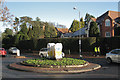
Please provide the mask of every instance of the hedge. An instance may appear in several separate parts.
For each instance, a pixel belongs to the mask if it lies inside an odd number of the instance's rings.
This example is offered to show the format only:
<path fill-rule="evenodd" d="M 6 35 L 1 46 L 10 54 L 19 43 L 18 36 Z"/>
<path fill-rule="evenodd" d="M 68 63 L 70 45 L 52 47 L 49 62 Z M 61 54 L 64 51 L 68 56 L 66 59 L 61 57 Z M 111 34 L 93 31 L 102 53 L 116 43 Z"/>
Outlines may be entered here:
<path fill-rule="evenodd" d="M 35 50 L 39 51 L 42 47 L 43 48 L 47 47 L 47 43 L 62 43 L 63 45 L 63 51 L 66 53 L 68 53 L 68 51 L 76 53 L 80 52 L 79 51 L 79 42 L 78 44 L 79 38 L 43 38 L 45 39 L 40 39 L 36 40 L 38 39 L 31 40 L 27 40 L 21 41 L 17 44 L 16 45 L 21 51 L 22 50 Z M 100 46 L 101 52 L 101 54 L 104 54 L 108 52 L 113 49 L 120 48 L 120 37 L 112 37 L 108 38 L 102 37 L 88 37 L 90 38 L 85 37 L 83 38 L 82 39 L 82 43 L 81 48 L 82 46 L 82 52 L 94 52 L 94 47 L 96 46 Z M 12 44 L 10 42 L 11 40 L 6 42 L 6 40 L 2 41 L 4 42 L 3 47 L 7 47 L 11 45 L 14 45 L 12 41 Z"/>
<path fill-rule="evenodd" d="M 40 50 L 42 48 L 46 48 L 47 47 L 47 43 L 62 43 L 63 45 L 63 50 L 65 51 L 66 50 L 70 50 L 72 52 L 78 52 L 79 48 L 78 41 L 80 39 L 76 38 L 67 38 L 63 39 L 59 38 L 47 38 L 49 39 L 45 38 L 47 39 L 43 39 L 35 40 L 36 41 L 32 40 L 20 41 L 18 45 L 16 46 L 20 49 L 25 50 L 31 49 L 32 50 Z"/>

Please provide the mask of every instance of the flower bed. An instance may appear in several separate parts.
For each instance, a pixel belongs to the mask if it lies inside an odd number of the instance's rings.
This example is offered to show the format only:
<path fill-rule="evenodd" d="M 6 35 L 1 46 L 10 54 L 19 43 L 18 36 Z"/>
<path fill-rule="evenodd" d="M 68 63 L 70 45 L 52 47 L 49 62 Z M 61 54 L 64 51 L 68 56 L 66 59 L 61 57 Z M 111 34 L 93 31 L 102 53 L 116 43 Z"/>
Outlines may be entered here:
<path fill-rule="evenodd" d="M 60 60 L 51 60 L 43 58 L 41 59 L 34 59 L 28 60 L 21 62 L 22 64 L 30 66 L 41 67 L 52 67 L 50 68 L 58 67 L 56 68 L 63 67 L 77 67 L 75 66 L 81 67 L 87 64 L 88 62 L 83 60 L 71 58 L 63 58 Z"/>

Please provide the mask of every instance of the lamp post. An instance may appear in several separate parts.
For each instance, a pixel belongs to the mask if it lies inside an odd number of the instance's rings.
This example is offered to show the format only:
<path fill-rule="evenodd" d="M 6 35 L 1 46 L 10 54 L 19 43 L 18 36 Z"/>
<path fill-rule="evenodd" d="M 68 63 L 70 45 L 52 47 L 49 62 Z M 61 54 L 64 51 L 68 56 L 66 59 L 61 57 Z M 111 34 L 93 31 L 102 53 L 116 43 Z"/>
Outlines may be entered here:
<path fill-rule="evenodd" d="M 81 33 L 80 35 L 81 31 L 80 29 L 79 31 L 79 36 L 78 34 L 79 38 L 79 52 L 80 58 L 82 58 L 81 47 Z M 80 24 L 80 11 L 75 7 L 73 7 L 73 9 L 78 11 L 79 13 L 79 29 L 81 25 Z"/>

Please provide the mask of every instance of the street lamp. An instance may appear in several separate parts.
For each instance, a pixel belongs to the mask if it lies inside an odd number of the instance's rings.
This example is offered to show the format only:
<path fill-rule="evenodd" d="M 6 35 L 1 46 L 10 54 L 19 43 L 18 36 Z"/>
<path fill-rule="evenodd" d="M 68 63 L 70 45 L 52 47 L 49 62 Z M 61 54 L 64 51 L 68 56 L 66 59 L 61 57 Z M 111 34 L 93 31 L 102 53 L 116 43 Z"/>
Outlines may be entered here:
<path fill-rule="evenodd" d="M 78 36 L 80 37 L 79 40 L 79 50 L 80 58 L 82 58 L 81 50 L 81 33 L 80 35 L 81 30 L 79 30 L 79 35 Z M 73 9 L 78 11 L 79 13 L 79 29 L 81 25 L 80 24 L 80 11 L 75 7 L 73 7 Z"/>

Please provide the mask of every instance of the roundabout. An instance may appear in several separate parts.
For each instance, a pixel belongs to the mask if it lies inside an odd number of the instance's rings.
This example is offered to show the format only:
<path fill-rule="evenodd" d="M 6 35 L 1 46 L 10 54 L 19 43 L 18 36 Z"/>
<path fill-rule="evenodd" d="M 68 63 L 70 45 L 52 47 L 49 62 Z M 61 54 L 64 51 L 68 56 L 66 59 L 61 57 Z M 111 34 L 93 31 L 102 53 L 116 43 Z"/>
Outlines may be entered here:
<path fill-rule="evenodd" d="M 102 67 L 98 64 L 89 63 L 89 62 L 83 60 L 71 58 L 64 58 L 61 60 L 57 60 L 41 59 L 32 59 L 16 63 L 13 63 L 9 65 L 9 68 L 16 70 L 25 71 L 31 72 L 46 73 L 78 73 L 90 71 L 95 70 L 100 68 Z"/>

